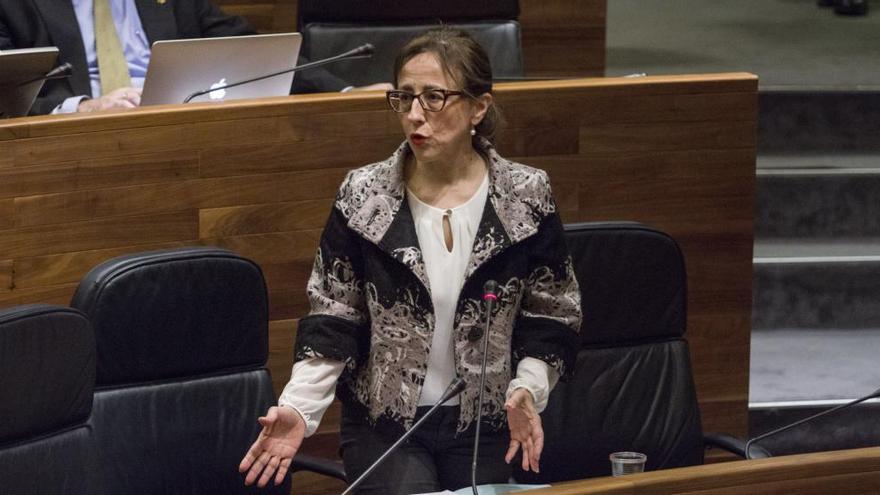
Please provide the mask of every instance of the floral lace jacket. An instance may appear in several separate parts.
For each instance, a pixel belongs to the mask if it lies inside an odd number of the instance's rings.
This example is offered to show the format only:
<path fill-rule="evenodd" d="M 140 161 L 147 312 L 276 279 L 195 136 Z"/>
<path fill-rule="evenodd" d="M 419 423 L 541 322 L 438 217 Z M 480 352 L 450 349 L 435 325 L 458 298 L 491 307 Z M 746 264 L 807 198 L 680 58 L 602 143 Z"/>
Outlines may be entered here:
<path fill-rule="evenodd" d="M 429 283 L 405 193 L 402 173 L 409 148 L 405 142 L 389 159 L 351 171 L 341 187 L 322 236 L 308 288 L 312 311 L 298 323 L 295 358 L 323 357 L 346 362 L 346 369 L 336 389 L 347 411 L 360 411 L 373 425 L 408 429 L 412 424 L 426 373 L 434 322 Z M 454 355 L 457 373 L 469 384 L 460 397 L 459 432 L 472 425 L 478 400 L 483 320 L 482 286 L 489 278 L 498 281 L 499 293 L 491 321 L 483 423 L 496 430 L 505 426 L 504 405 L 506 389 L 519 359 L 527 356 L 541 359 L 556 369 L 564 379 L 573 366 L 581 317 L 579 290 L 564 241 L 562 227 L 545 172 L 501 158 L 485 140 L 481 150 L 491 166 L 488 197 L 472 250 L 454 320 Z"/>

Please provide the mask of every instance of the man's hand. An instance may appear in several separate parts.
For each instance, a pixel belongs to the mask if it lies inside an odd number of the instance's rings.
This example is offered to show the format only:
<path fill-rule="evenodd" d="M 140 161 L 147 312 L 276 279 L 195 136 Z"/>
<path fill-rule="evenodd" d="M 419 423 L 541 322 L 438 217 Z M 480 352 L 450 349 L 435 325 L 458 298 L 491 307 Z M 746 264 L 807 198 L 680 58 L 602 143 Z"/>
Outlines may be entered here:
<path fill-rule="evenodd" d="M 305 434 L 305 423 L 299 413 L 288 407 L 271 407 L 266 415 L 257 419 L 263 427 L 261 433 L 245 455 L 240 464 L 239 469 L 241 473 L 247 473 L 244 485 L 252 485 L 256 480 L 259 487 L 265 487 L 274 475 L 274 482 L 276 486 L 282 483 L 296 453 L 300 447 Z"/>
<path fill-rule="evenodd" d="M 511 440 L 505 459 L 507 463 L 511 462 L 518 449 L 522 447 L 522 469 L 526 471 L 530 470 L 539 473 L 539 462 L 544 442 L 544 434 L 540 415 L 536 411 L 532 394 L 526 389 L 520 388 L 515 390 L 505 405 L 507 412 Z"/>
<path fill-rule="evenodd" d="M 100 111 L 118 108 L 134 108 L 140 105 L 141 96 L 142 90 L 139 88 L 128 87 L 124 88 L 120 88 L 98 98 L 83 100 L 77 108 L 77 112 L 91 112 Z"/>

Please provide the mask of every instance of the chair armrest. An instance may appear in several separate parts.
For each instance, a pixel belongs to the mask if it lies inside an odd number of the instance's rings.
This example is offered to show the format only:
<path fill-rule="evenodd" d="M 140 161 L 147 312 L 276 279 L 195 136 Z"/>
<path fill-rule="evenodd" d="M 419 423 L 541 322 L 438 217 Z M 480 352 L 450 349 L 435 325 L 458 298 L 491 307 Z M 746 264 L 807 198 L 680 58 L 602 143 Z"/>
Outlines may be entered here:
<path fill-rule="evenodd" d="M 706 433 L 704 436 L 704 445 L 720 448 L 744 458 L 746 457 L 745 452 L 745 448 L 746 442 L 740 439 L 724 433 Z M 772 454 L 762 447 L 753 443 L 750 447 L 751 459 L 772 457 Z"/>
<path fill-rule="evenodd" d="M 297 454 L 294 458 L 291 467 L 291 472 L 304 471 L 309 471 L 338 479 L 342 481 L 347 482 L 346 474 L 342 463 L 341 462 L 309 455 L 305 454 Z"/>

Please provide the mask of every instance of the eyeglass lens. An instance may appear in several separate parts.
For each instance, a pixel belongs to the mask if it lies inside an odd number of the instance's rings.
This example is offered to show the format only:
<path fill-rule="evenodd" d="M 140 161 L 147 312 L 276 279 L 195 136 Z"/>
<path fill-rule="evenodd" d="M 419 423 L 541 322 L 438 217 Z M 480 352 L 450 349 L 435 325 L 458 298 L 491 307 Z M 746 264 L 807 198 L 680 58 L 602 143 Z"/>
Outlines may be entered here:
<path fill-rule="evenodd" d="M 442 90 L 433 89 L 435 90 L 426 90 L 419 94 L 413 94 L 409 92 L 401 91 L 397 91 L 389 93 L 389 102 L 393 110 L 401 113 L 410 111 L 413 103 L 417 97 L 423 109 L 430 111 L 438 111 L 442 110 L 445 104 L 447 96 Z"/>

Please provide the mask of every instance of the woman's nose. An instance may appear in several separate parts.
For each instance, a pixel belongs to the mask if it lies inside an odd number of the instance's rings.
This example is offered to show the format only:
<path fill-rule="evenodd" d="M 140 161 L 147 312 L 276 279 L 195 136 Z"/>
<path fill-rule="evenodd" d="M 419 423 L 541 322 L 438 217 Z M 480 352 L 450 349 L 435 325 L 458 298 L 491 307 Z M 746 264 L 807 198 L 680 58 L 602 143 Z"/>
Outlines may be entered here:
<path fill-rule="evenodd" d="M 421 103 L 421 99 L 415 98 L 413 101 L 409 110 L 407 113 L 407 118 L 412 121 L 420 122 L 425 120 L 425 113 Z"/>

